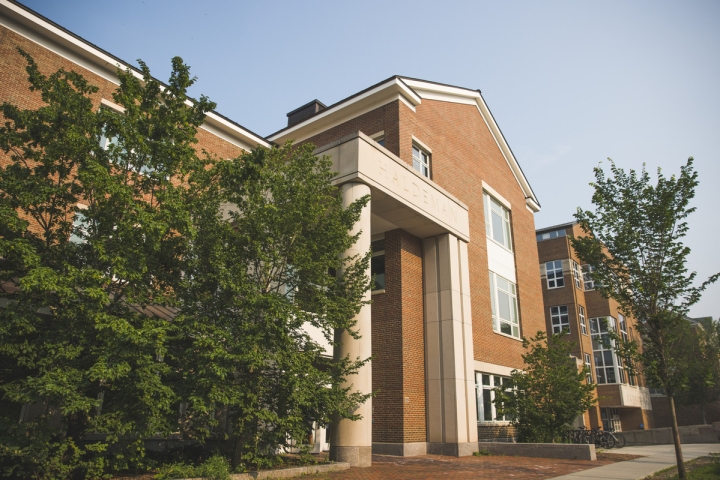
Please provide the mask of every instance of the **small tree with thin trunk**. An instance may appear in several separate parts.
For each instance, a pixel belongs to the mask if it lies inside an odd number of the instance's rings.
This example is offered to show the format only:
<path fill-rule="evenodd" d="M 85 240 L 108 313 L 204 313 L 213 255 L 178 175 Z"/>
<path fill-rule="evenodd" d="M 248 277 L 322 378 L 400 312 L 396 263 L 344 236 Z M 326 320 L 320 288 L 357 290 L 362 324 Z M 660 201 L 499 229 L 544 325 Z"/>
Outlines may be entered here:
<path fill-rule="evenodd" d="M 675 397 L 687 387 L 687 360 L 682 351 L 687 321 L 685 317 L 690 306 L 698 302 L 703 290 L 717 279 L 716 273 L 698 286 L 694 286 L 696 274 L 687 272 L 686 263 L 690 250 L 680 242 L 688 232 L 687 218 L 696 208 L 688 207 L 698 183 L 698 174 L 693 168 L 693 159 L 689 158 L 679 175 L 667 178 L 658 170 L 657 183 L 653 185 L 649 174 L 644 168 L 639 174 L 632 169 L 627 173 L 610 161 L 612 176 L 608 178 L 600 167 L 594 169 L 596 180 L 592 185 L 595 190 L 592 200 L 595 206 L 595 212 L 578 209 L 575 216 L 586 235 L 570 240 L 579 258 L 596 269 L 590 274 L 600 285 L 602 296 L 615 299 L 623 310 L 637 319 L 637 329 L 642 345 L 618 344 L 618 353 L 630 360 L 636 358 L 649 382 L 666 390 L 669 400 L 679 477 L 686 478 L 675 410 Z M 629 361 L 627 366 L 632 367 L 635 362 Z"/>
<path fill-rule="evenodd" d="M 588 410 L 596 401 L 592 394 L 597 386 L 586 382 L 588 371 L 584 369 L 579 369 L 575 358 L 571 356 L 574 344 L 564 339 L 565 333 L 558 333 L 548 337 L 545 332 L 539 331 L 534 338 L 523 338 L 523 346 L 527 352 L 522 356 L 525 363 L 524 369 L 512 371 L 512 389 L 507 385 L 495 390 L 495 405 L 502 414 L 511 416 L 517 429 L 520 441 L 545 443 L 561 441 L 563 434 L 573 422 L 577 416 Z"/>

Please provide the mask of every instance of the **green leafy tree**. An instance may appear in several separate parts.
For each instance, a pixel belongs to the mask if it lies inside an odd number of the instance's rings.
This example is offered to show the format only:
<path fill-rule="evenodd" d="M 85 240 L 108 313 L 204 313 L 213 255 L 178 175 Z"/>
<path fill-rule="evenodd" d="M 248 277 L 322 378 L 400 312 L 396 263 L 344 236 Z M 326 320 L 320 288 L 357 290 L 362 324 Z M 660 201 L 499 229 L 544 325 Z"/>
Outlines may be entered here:
<path fill-rule="evenodd" d="M 629 367 L 639 364 L 650 384 L 665 388 L 669 399 L 675 448 L 680 478 L 686 478 L 675 410 L 675 397 L 687 387 L 687 358 L 682 353 L 687 327 L 686 315 L 690 306 L 698 301 L 703 290 L 718 278 L 718 273 L 695 287 L 696 273 L 687 274 L 686 261 L 690 251 L 681 241 L 688 231 L 686 219 L 696 208 L 689 206 L 698 182 L 691 157 L 677 177 L 666 178 L 658 169 L 657 183 L 653 184 L 645 168 L 639 174 L 632 170 L 627 173 L 611 161 L 612 177 L 606 177 L 602 168 L 596 167 L 593 200 L 595 212 L 578 209 L 576 217 L 586 235 L 571 240 L 574 249 L 583 261 L 595 267 L 592 276 L 601 286 L 602 296 L 615 299 L 623 310 L 636 318 L 641 345 L 618 343 L 618 353 L 625 358 Z"/>
<path fill-rule="evenodd" d="M 574 344 L 564 339 L 565 333 L 558 333 L 549 337 L 540 330 L 532 339 L 523 338 L 523 346 L 527 352 L 522 356 L 525 364 L 524 370 L 514 370 L 511 375 L 513 389 L 496 389 L 495 404 L 503 414 L 512 416 L 520 441 L 529 442 L 549 443 L 560 441 L 563 434 L 576 418 L 596 403 L 594 396 L 595 385 L 587 383 L 587 369 L 579 369 L 575 359 L 571 355 Z"/>
<path fill-rule="evenodd" d="M 0 470 L 5 476 L 40 478 L 102 477 L 125 470 L 149 467 L 144 439 L 180 431 L 184 439 L 206 445 L 205 459 L 211 449 L 230 447 L 228 456 L 238 465 L 271 463 L 282 447 L 305 442 L 312 421 L 328 424 L 330 414 L 353 419 L 356 405 L 366 399 L 338 386 L 367 359 L 345 359 L 333 363 L 306 331 L 310 325 L 331 341 L 335 329 L 353 329 L 353 319 L 370 284 L 366 274 L 369 256 L 341 260 L 339 255 L 357 240 L 348 234 L 367 198 L 343 209 L 339 191 L 331 185 L 330 160 L 312 156 L 312 147 L 260 149 L 227 162 L 198 152 L 196 133 L 213 104 L 206 97 L 191 101 L 185 92 L 195 81 L 180 58 L 173 59 L 173 71 L 167 85 L 160 84 L 141 61 L 142 78 L 119 70 L 120 85 L 112 98 L 124 111 L 93 107 L 91 98 L 98 90 L 77 73 L 61 70 L 46 76 L 26 53 L 20 52 L 26 58 L 30 89 L 40 95 L 45 105 L 34 111 L 3 103 L 0 145 L 7 160 L 0 169 Z M 152 315 L 160 306 L 167 314 Z"/>
<path fill-rule="evenodd" d="M 686 351 L 688 362 L 688 389 L 679 396 L 679 403 L 690 406 L 700 407 L 703 423 L 707 425 L 706 406 L 720 398 L 720 327 L 717 321 L 713 321 L 711 317 L 706 317 L 699 320 L 690 333 L 689 347 Z"/>
<path fill-rule="evenodd" d="M 195 133 L 213 104 L 204 98 L 188 106 L 186 90 L 194 81 L 180 58 L 174 59 L 171 79 L 164 88 L 141 62 L 143 79 L 119 70 L 120 85 L 112 98 L 125 112 L 94 108 L 90 97 L 98 90 L 76 72 L 60 70 L 46 77 L 29 55 L 19 52 L 26 58 L 30 90 L 39 93 L 45 105 L 35 110 L 23 110 L 5 102 L 1 107 L 5 122 L 0 129 L 0 145 L 9 161 L 0 171 L 0 281 L 2 286 L 0 316 L 0 388 L 3 405 L 0 409 L 0 461 L 5 475 L 40 478 L 93 477 L 143 464 L 143 438 L 176 430 L 176 394 L 164 380 L 170 368 L 157 360 L 164 350 L 170 326 L 167 320 L 140 312 L 144 305 L 177 306 L 175 286 L 179 280 L 192 219 L 185 206 L 188 188 L 183 181 L 184 173 L 204 167 L 194 150 Z M 27 417 L 19 424 L 20 405 L 45 414 Z"/>
<path fill-rule="evenodd" d="M 231 439 L 233 466 L 265 465 L 277 462 L 276 450 L 306 442 L 313 421 L 328 425 L 331 414 L 353 419 L 353 409 L 366 398 L 338 386 L 345 376 L 351 374 L 368 359 L 345 359 L 337 364 L 323 354 L 322 344 L 308 334 L 308 325 L 331 343 L 335 329 L 353 329 L 353 318 L 363 304 L 362 295 L 371 287 L 367 275 L 369 255 L 342 260 L 340 255 L 358 239 L 348 233 L 369 199 L 363 198 L 344 210 L 339 190 L 332 185 L 331 161 L 314 156 L 310 144 L 295 149 L 289 144 L 281 148 L 259 149 L 234 160 L 216 163 L 205 175 L 192 206 L 196 233 L 187 257 L 186 280 L 181 291 L 181 313 L 173 322 L 174 338 L 165 361 L 178 373 L 177 390 L 187 406 L 185 427 L 189 438 L 205 439 L 224 438 Z"/>

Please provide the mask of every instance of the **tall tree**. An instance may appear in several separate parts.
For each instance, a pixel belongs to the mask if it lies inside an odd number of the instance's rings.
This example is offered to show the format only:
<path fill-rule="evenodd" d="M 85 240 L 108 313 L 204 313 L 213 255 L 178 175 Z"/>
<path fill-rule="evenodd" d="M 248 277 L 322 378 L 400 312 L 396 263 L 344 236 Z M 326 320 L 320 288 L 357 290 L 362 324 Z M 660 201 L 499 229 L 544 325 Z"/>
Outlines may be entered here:
<path fill-rule="evenodd" d="M 142 80 L 129 72 L 118 71 L 120 84 L 112 98 L 125 112 L 95 108 L 90 97 L 98 90 L 76 72 L 61 70 L 46 76 L 28 54 L 20 52 L 26 59 L 30 90 L 38 92 L 45 104 L 36 110 L 23 110 L 5 102 L 1 107 L 5 122 L 0 129 L 0 145 L 10 161 L 0 171 L 0 277 L 3 306 L 0 310 L 0 384 L 4 405 L 0 410 L 2 426 L 2 465 L 11 476 L 27 474 L 57 478 L 80 474 L 92 477 L 143 463 L 143 438 L 174 431 L 176 394 L 164 381 L 169 368 L 156 360 L 163 353 L 170 325 L 167 320 L 140 312 L 149 303 L 173 308 L 177 303 L 174 287 L 181 278 L 183 258 L 191 225 L 185 199 L 188 188 L 182 179 L 187 172 L 204 168 L 194 149 L 195 133 L 213 104 L 204 98 L 187 106 L 186 89 L 195 82 L 180 59 L 173 59 L 173 70 L 167 86 L 160 85 L 141 61 Z M 28 415 L 18 424 L 22 404 L 45 415 Z"/>
<path fill-rule="evenodd" d="M 495 404 L 499 411 L 512 417 L 517 430 L 520 441 L 547 443 L 559 441 L 569 425 L 580 415 L 596 403 L 592 393 L 596 387 L 594 383 L 587 383 L 587 376 L 590 372 L 585 369 L 579 369 L 575 359 L 571 355 L 574 344 L 564 339 L 565 333 L 561 332 L 548 337 L 544 332 L 540 331 L 532 339 L 523 338 L 523 346 L 527 352 L 522 356 L 525 365 L 522 371 L 514 370 L 511 375 L 512 383 L 495 390 Z"/>
<path fill-rule="evenodd" d="M 698 183 L 698 175 L 693 166 L 693 159 L 689 158 L 687 164 L 681 167 L 680 175 L 667 178 L 658 170 L 656 185 L 652 183 L 650 176 L 644 168 L 639 174 L 632 169 L 627 173 L 610 161 L 612 176 L 608 178 L 600 167 L 594 168 L 595 178 L 592 201 L 595 206 L 595 212 L 578 209 L 575 216 L 586 235 L 571 240 L 574 249 L 583 261 L 595 267 L 592 276 L 601 286 L 603 296 L 617 300 L 622 310 L 638 319 L 637 329 L 642 345 L 633 349 L 638 353 L 644 373 L 649 382 L 665 389 L 669 399 L 677 463 L 680 478 L 686 478 L 675 410 L 675 395 L 686 388 L 687 380 L 680 348 L 687 325 L 685 318 L 689 308 L 699 300 L 703 290 L 719 278 L 717 273 L 698 285 L 694 285 L 696 274 L 687 272 L 686 263 L 690 250 L 681 241 L 688 231 L 687 218 L 696 209 L 689 206 Z M 633 348 L 622 350 L 626 356 Z"/>

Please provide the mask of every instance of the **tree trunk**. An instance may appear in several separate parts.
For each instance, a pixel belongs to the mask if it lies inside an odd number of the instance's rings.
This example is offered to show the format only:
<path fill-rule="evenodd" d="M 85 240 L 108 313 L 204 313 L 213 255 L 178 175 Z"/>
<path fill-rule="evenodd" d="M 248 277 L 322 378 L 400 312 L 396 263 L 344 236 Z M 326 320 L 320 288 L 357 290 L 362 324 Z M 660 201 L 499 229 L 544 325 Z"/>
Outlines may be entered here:
<path fill-rule="evenodd" d="M 683 480 L 687 479 L 681 446 L 676 414 L 674 398 L 668 391 L 668 395 L 672 425 L 672 430 L 674 446 L 675 447 L 676 459 L 678 470 L 678 479 Z"/>

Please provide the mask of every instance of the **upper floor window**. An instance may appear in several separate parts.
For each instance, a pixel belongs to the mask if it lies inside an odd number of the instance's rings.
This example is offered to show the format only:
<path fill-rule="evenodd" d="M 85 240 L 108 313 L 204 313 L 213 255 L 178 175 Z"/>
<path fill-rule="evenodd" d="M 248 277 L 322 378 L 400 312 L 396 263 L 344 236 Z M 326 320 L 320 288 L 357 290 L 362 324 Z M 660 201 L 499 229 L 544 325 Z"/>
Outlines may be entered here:
<path fill-rule="evenodd" d="M 563 261 L 559 260 L 554 261 L 546 262 L 545 267 L 546 268 L 547 286 L 548 289 L 564 287 L 564 279 L 562 266 L 562 262 Z"/>
<path fill-rule="evenodd" d="M 371 274 L 374 279 L 374 285 L 372 289 L 374 291 L 381 291 L 385 290 L 385 260 L 384 239 L 380 239 L 372 242 L 371 245 L 372 252 L 371 265 Z"/>
<path fill-rule="evenodd" d="M 573 260 L 571 260 L 572 271 L 574 284 L 576 288 L 583 290 L 583 285 L 584 279 L 579 265 Z"/>
<path fill-rule="evenodd" d="M 593 383 L 592 371 L 591 358 L 590 354 L 585 353 L 584 356 L 584 365 L 587 371 L 586 381 L 589 384 Z"/>
<path fill-rule="evenodd" d="M 88 207 L 78 205 L 75 214 L 73 222 L 73 230 L 70 236 L 69 241 L 76 244 L 82 244 L 86 243 L 87 233 L 88 235 L 89 222 L 83 211 Z"/>
<path fill-rule="evenodd" d="M 491 271 L 489 271 L 490 281 L 491 301 L 493 324 L 493 329 L 497 332 L 512 336 L 516 338 L 520 338 L 516 288 L 515 284 Z"/>
<path fill-rule="evenodd" d="M 486 231 L 486 235 L 493 240 L 508 249 L 512 250 L 510 216 L 509 210 L 488 194 L 484 192 L 484 203 Z"/>
<path fill-rule="evenodd" d="M 426 151 L 417 145 L 413 144 L 412 148 L 413 156 L 413 168 L 425 177 L 430 178 L 430 154 Z"/>
<path fill-rule="evenodd" d="M 562 332 L 569 333 L 569 319 L 568 310 L 567 306 L 556 306 L 550 307 L 551 317 L 551 321 L 553 334 Z"/>
<path fill-rule="evenodd" d="M 578 305 L 578 312 L 581 331 L 583 335 L 587 335 L 586 316 L 584 307 L 580 305 Z"/>
<path fill-rule="evenodd" d="M 555 230 L 536 234 L 536 240 L 539 241 L 555 238 L 566 236 L 566 232 L 565 229 L 557 229 L 559 230 Z"/>
<path fill-rule="evenodd" d="M 584 290 L 589 291 L 594 290 L 600 286 L 600 285 L 595 282 L 592 278 L 591 274 L 595 269 L 592 265 L 587 264 L 582 266 L 583 277 L 584 285 Z"/>

